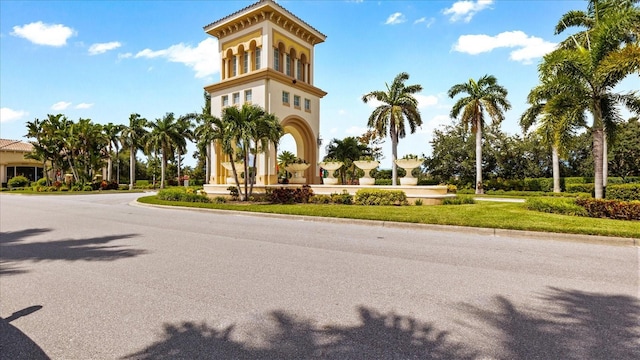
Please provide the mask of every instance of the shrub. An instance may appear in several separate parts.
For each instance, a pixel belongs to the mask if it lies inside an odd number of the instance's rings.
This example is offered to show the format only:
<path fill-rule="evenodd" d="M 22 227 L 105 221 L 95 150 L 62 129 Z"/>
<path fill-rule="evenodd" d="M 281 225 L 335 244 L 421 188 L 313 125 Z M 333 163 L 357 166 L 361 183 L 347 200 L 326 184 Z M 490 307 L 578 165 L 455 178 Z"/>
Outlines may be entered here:
<path fill-rule="evenodd" d="M 22 176 L 15 176 L 8 181 L 8 186 L 11 188 L 21 188 L 29 186 L 30 182 L 26 177 Z"/>
<path fill-rule="evenodd" d="M 595 190 L 595 185 L 591 183 L 587 183 L 579 184 L 581 183 L 577 183 L 575 184 L 567 184 L 566 187 L 566 191 L 569 193 L 588 193 L 592 194 Z"/>
<path fill-rule="evenodd" d="M 421 186 L 428 185 L 426 186 L 433 185 L 439 185 L 439 181 L 434 179 L 419 179 L 417 183 L 417 185 L 423 185 Z"/>
<path fill-rule="evenodd" d="M 118 184 L 118 190 L 125 191 L 123 190 L 128 190 L 129 188 L 129 186 L 124 184 L 120 184 L 119 186 Z"/>
<path fill-rule="evenodd" d="M 475 200 L 473 197 L 469 196 L 459 196 L 459 195 L 453 198 L 445 198 L 443 201 L 443 205 L 456 205 L 471 204 L 475 204 Z"/>
<path fill-rule="evenodd" d="M 73 185 L 71 188 L 72 191 L 81 191 L 83 190 L 83 186 L 79 184 L 75 184 L 77 185 Z"/>
<path fill-rule="evenodd" d="M 607 218 L 627 220 L 640 220 L 640 201 L 632 201 L 628 202 L 624 201 L 595 199 L 591 198 L 587 199 L 580 198 L 576 199 L 576 203 L 584 208 L 588 217 L 603 218 Z"/>
<path fill-rule="evenodd" d="M 536 197 L 532 198 L 528 198 L 525 203 L 525 209 L 541 212 L 561 214 L 565 215 L 582 216 L 588 215 L 584 208 L 576 204 L 575 199 L 555 198 L 543 198 Z"/>
<path fill-rule="evenodd" d="M 227 189 L 230 193 L 232 200 L 238 200 L 239 196 L 239 191 L 237 187 L 235 186 L 229 186 Z"/>
<path fill-rule="evenodd" d="M 46 186 L 47 184 L 47 179 L 45 178 L 41 178 L 37 180 L 36 183 L 37 186 Z"/>
<path fill-rule="evenodd" d="M 457 194 L 457 186 L 452 184 L 448 184 L 450 185 L 447 185 L 447 193 Z"/>
<path fill-rule="evenodd" d="M 331 196 L 327 195 L 313 195 L 315 196 L 311 197 L 310 202 L 311 202 L 315 204 L 330 204 L 332 201 Z"/>
<path fill-rule="evenodd" d="M 388 186 L 392 185 L 392 179 L 375 179 L 375 185 L 381 185 Z"/>
<path fill-rule="evenodd" d="M 607 186 L 606 191 L 606 198 L 609 199 L 623 200 L 625 201 L 640 200 L 640 184 L 622 184 L 618 185 L 611 185 Z"/>
<path fill-rule="evenodd" d="M 202 203 L 208 203 L 212 201 L 206 196 L 193 193 L 187 193 L 184 189 L 180 188 L 172 188 L 170 189 L 166 189 L 160 190 L 157 196 L 159 199 L 169 201 L 195 202 Z"/>
<path fill-rule="evenodd" d="M 219 204 L 223 204 L 227 201 L 225 197 L 221 196 L 216 196 L 213 200 L 214 203 Z"/>
<path fill-rule="evenodd" d="M 89 192 L 87 191 L 92 191 L 95 189 L 90 185 L 85 185 L 82 187 L 82 191 Z"/>
<path fill-rule="evenodd" d="M 282 187 L 271 190 L 267 195 L 267 200 L 273 203 L 283 204 L 302 203 L 308 203 L 310 198 L 313 196 L 313 191 L 309 185 L 304 185 L 300 188 L 286 188 Z"/>
<path fill-rule="evenodd" d="M 584 184 L 593 183 L 594 179 L 591 177 L 566 177 L 568 178 L 564 178 L 564 182 L 566 185 L 579 184 Z"/>
<path fill-rule="evenodd" d="M 388 190 L 366 189 L 361 189 L 356 192 L 355 199 L 355 203 L 361 205 L 408 205 L 406 195 L 404 191 L 398 190 Z"/>
<path fill-rule="evenodd" d="M 423 200 L 421 199 L 416 199 L 414 203 L 414 205 L 418 206 L 422 206 L 423 204 Z"/>
<path fill-rule="evenodd" d="M 349 194 L 347 190 L 343 190 L 343 192 L 339 194 L 335 193 L 331 194 L 331 201 L 336 204 L 350 205 L 353 204 L 353 196 Z"/>
<path fill-rule="evenodd" d="M 142 189 L 147 188 L 150 183 L 149 180 L 136 180 L 134 186 L 136 188 L 140 188 Z"/>

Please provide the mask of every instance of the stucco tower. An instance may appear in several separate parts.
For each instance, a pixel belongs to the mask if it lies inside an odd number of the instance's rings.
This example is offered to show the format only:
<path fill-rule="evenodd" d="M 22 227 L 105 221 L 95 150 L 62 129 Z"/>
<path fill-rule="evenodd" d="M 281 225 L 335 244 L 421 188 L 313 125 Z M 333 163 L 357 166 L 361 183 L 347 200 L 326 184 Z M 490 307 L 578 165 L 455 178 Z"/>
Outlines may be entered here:
<path fill-rule="evenodd" d="M 306 160 L 311 164 L 305 175 L 309 183 L 321 183 L 317 168 L 319 144 L 320 99 L 326 95 L 324 91 L 314 86 L 314 46 L 324 41 L 326 36 L 282 7 L 271 0 L 262 0 L 204 27 L 205 32 L 218 38 L 221 66 L 221 82 L 204 87 L 211 96 L 212 115 L 220 117 L 223 107 L 250 103 L 258 105 L 279 118 L 286 132 L 292 135 L 296 142 L 297 156 Z M 276 162 L 277 153 L 271 148 L 259 155 L 256 182 L 259 186 L 277 183 Z M 225 184 L 226 171 L 220 163 L 227 160 L 218 147 L 213 145 L 210 184 Z"/>

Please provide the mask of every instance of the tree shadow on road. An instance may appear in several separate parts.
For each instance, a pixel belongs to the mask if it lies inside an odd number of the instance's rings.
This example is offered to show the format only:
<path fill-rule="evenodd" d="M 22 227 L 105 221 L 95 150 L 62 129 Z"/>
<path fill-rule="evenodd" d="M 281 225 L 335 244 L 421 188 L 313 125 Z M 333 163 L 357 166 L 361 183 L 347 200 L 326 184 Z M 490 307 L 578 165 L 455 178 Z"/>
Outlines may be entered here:
<path fill-rule="evenodd" d="M 545 309 L 519 309 L 507 298 L 501 296 L 495 297 L 499 310 L 489 310 L 465 305 L 466 310 L 500 332 L 502 345 L 510 359 L 629 359 L 640 359 L 640 301 L 634 297 L 621 295 L 610 295 L 572 290 L 568 290 L 552 287 L 539 297 L 546 302 Z"/>
<path fill-rule="evenodd" d="M 0 317 L 0 358 L 4 359 L 21 360 L 48 360 L 49 358 L 43 350 L 38 345 L 19 329 L 9 323 L 20 317 L 29 315 L 43 307 L 39 305 L 29 307 L 13 313 L 10 317 L 4 319 Z"/>
<path fill-rule="evenodd" d="M 269 327 L 260 329 L 254 329 L 252 337 L 261 339 L 261 346 L 256 346 L 234 339 L 234 325 L 219 330 L 204 323 L 185 322 L 178 324 L 165 324 L 163 338 L 140 351 L 125 357 L 127 359 L 295 359 L 321 358 L 326 359 L 406 359 L 410 358 L 429 359 L 475 359 L 477 354 L 461 345 L 448 340 L 448 333 L 439 331 L 429 324 L 422 323 L 410 317 L 397 315 L 393 313 L 383 314 L 365 307 L 359 307 L 360 324 L 352 326 L 319 327 L 309 320 L 301 319 L 281 311 L 275 311 L 269 314 Z"/>
<path fill-rule="evenodd" d="M 51 240 L 32 242 L 25 242 L 26 238 L 52 231 L 49 229 L 39 229 L 35 228 L 12 232 L 0 232 L 0 275 L 16 275 L 26 271 L 16 266 L 22 261 L 38 261 L 53 260 L 76 261 L 80 260 L 89 261 L 109 261 L 138 256 L 147 252 L 143 250 L 132 249 L 118 245 L 107 245 L 113 241 L 130 238 L 137 234 L 126 234 L 95 237 L 84 239 L 73 239 Z"/>

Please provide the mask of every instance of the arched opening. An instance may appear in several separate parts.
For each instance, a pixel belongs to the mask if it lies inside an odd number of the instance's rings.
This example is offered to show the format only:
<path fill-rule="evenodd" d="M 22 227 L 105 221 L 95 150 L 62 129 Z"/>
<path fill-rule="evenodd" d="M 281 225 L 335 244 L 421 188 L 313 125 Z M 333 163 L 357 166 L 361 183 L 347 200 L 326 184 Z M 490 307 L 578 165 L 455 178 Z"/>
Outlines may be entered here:
<path fill-rule="evenodd" d="M 295 155 L 310 164 L 309 168 L 305 171 L 304 176 L 309 184 L 316 184 L 320 182 L 320 179 L 317 173 L 317 169 L 318 153 L 316 136 L 305 120 L 295 116 L 290 116 L 281 121 L 285 134 L 287 134 L 295 141 Z M 292 142 L 289 140 L 290 145 L 287 145 L 292 148 L 293 146 Z M 278 152 L 280 153 L 282 146 L 280 146 Z M 286 136 L 285 141 L 289 138 Z"/>

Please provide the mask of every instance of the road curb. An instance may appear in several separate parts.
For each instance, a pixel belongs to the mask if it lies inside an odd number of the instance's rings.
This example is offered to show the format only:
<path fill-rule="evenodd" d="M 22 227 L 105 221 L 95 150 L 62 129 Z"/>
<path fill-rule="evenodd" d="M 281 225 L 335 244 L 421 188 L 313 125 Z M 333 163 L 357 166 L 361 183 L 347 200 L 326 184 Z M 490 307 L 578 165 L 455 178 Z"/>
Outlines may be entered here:
<path fill-rule="evenodd" d="M 283 219 L 296 219 L 303 221 L 337 223 L 341 223 L 404 229 L 428 230 L 500 237 L 534 238 L 540 240 L 560 241 L 619 246 L 640 246 L 640 238 L 629 238 L 589 235 L 544 232 L 520 230 L 473 227 L 450 225 L 426 224 L 360 219 L 351 219 L 316 216 L 297 215 L 266 213 L 244 211 L 195 208 L 165 205 L 147 204 L 133 200 L 129 205 L 136 206 L 186 210 L 191 211 L 237 215 L 242 216 L 256 216 Z"/>

